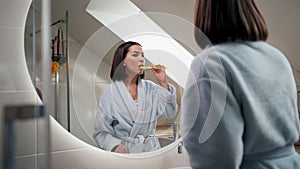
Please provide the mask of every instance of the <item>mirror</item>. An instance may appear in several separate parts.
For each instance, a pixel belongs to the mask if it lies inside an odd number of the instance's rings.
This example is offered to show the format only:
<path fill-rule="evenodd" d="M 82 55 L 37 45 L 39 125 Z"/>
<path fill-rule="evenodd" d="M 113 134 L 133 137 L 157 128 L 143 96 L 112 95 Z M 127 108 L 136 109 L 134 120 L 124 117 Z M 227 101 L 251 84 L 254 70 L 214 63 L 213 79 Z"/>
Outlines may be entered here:
<path fill-rule="evenodd" d="M 86 128 L 80 120 L 79 115 L 72 113 L 71 121 L 72 125 L 71 132 L 83 140 L 93 145 L 93 142 L 89 136 L 90 132 L 84 128 Z M 76 37 L 76 38 L 72 39 L 70 43 L 72 49 L 70 57 L 71 57 L 70 63 L 72 63 L 70 69 L 70 73 L 73 73 L 74 68 L 77 62 L 77 57 L 80 52 L 80 49 L 84 43 L 88 38 L 80 38 Z M 37 47 L 29 46 L 33 48 L 29 55 L 26 51 L 26 56 L 33 56 L 31 59 L 27 57 L 27 61 L 31 75 L 39 72 L 39 51 L 33 49 L 39 49 L 41 48 L 36 46 Z M 103 63 L 103 65 L 101 61 L 100 65 L 96 71 L 97 77 L 95 81 L 94 92 L 92 92 L 93 100 L 96 105 L 98 96 L 101 91 L 102 87 L 107 83 L 98 79 L 98 76 L 104 76 L 98 72 L 102 72 L 102 66 L 105 65 L 110 62 Z M 80 29 L 75 25 L 69 27 L 77 29 L 72 31 L 76 32 L 81 32 L 80 35 L 84 34 L 88 34 L 88 37 L 99 28 L 102 26 L 101 23 L 93 22 L 92 26 L 85 26 L 89 24 L 82 22 L 85 28 L 84 30 Z M 73 7 L 66 7 L 66 1 L 63 2 L 53 1 L 54 6 L 53 11 L 53 20 L 56 21 L 61 18 L 65 14 L 62 12 L 58 12 L 58 4 L 62 5 L 64 9 L 70 9 Z M 62 94 L 63 100 L 71 98 L 75 100 L 69 100 L 73 103 L 70 106 L 71 112 L 76 112 L 78 108 L 74 107 L 75 103 L 72 101 L 77 100 L 72 96 L 68 97 L 64 94 Z M 61 111 L 62 118 L 59 121 L 62 125 L 66 127 L 66 113 L 65 115 L 66 109 L 64 106 Z M 43 85 L 39 79 L 38 73 L 36 76 L 32 76 L 33 81 L 37 87 Z M 288 56 L 297 56 L 293 53 L 299 53 L 294 50 L 287 50 Z M 66 81 L 60 81 L 61 88 L 66 87 Z M 39 12 L 39 8 L 35 8 L 37 15 L 33 15 L 38 17 Z M 35 19 L 36 22 L 34 26 L 39 25 L 39 19 Z M 90 116 L 91 120 L 93 117 L 93 115 L 87 114 L 83 114 L 83 116 Z M 72 18 L 77 18 L 75 12 L 72 13 Z M 36 35 L 35 41 L 38 42 L 39 40 L 39 35 Z M 85 13 L 85 10 L 79 10 L 79 14 Z M 34 31 L 32 29 L 31 31 L 24 33 L 28 35 Z M 86 6 L 88 2 L 80 2 L 84 5 L 81 6 Z M 93 17 L 88 17 L 90 18 L 85 20 L 88 21 L 93 20 Z M 65 100 L 59 103 L 65 106 Z M 277 32 L 275 27 L 272 27 L 273 32 Z M 183 45 L 189 46 L 190 44 L 182 42 Z M 24 41 L 28 41 L 28 36 L 26 36 Z M 177 37 L 179 43 L 183 40 Z M 40 44 L 32 42 L 33 45 L 38 45 Z M 32 14 L 28 14 L 28 18 L 30 18 Z M 293 46 L 287 43 L 283 43 L 289 46 Z M 181 28 L 176 27 L 179 31 Z M 117 41 L 121 41 L 116 37 Z M 26 45 L 25 50 L 26 49 L 29 49 Z M 28 24 L 26 25 L 31 25 L 34 23 Z M 38 26 L 35 28 L 37 29 L 40 27 Z M 93 30 L 90 28 L 94 26 Z M 108 31 L 109 34 L 113 34 L 112 33 Z M 31 43 L 25 43 L 25 45 L 29 44 Z M 105 43 L 107 39 L 104 39 Z M 284 31 L 287 32 L 292 32 L 290 31 Z M 289 39 L 294 39 L 292 38 L 286 38 Z M 283 46 L 288 49 L 290 48 Z M 298 81 L 299 78 L 295 79 Z M 274 16 L 273 14 L 269 16 Z M 84 19 L 80 21 L 85 21 Z M 295 35 L 293 32 L 291 34 Z M 265 13 L 268 14 L 268 12 Z M 293 43 L 296 44 L 298 43 Z M 101 45 L 103 44 L 98 44 Z M 292 59 L 294 58 L 289 58 Z M 84 108 L 83 111 L 84 113 Z"/>
<path fill-rule="evenodd" d="M 53 6 L 52 17 L 52 39 L 59 35 L 56 33 L 61 29 L 64 34 L 62 42 L 69 47 L 69 65 L 67 70 L 61 64 L 58 73 L 59 78 L 53 75 L 53 99 L 57 100 L 53 106 L 58 108 L 52 115 L 59 123 L 77 137 L 89 144 L 97 146 L 92 136 L 94 125 L 95 117 L 99 96 L 103 88 L 111 82 L 109 77 L 110 67 L 112 61 L 112 57 L 117 45 L 123 41 L 134 40 L 142 44 L 146 57 L 146 65 L 157 64 L 165 64 L 168 68 L 168 81 L 176 87 L 177 95 L 178 112 L 173 119 L 158 119 L 156 130 L 158 136 L 162 147 L 167 146 L 180 136 L 179 126 L 180 108 L 180 102 L 183 89 L 183 81 L 187 76 L 188 68 L 188 64 L 178 58 L 186 56 L 177 50 L 167 50 L 166 46 L 158 46 L 158 41 L 153 41 L 150 45 L 143 42 L 144 37 L 136 32 L 127 34 L 127 38 L 121 38 L 106 25 L 105 27 L 84 10 L 88 2 L 80 2 L 77 5 L 81 6 L 81 10 L 74 12 L 73 8 L 69 13 L 69 21 L 68 30 L 65 22 L 58 23 L 56 22 L 66 18 L 66 10 L 57 9 L 60 4 L 65 9 L 69 9 L 66 5 L 70 3 L 62 4 L 61 0 L 51 2 Z M 192 23 L 177 17 L 160 13 L 148 13 L 147 16 L 158 23 L 161 27 L 168 31 L 172 38 L 167 35 L 160 32 L 152 32 L 155 38 L 161 38 L 169 42 L 174 41 L 181 45 L 189 54 L 193 55 L 197 54 L 201 50 L 194 41 L 193 34 L 194 27 Z M 40 65 L 40 48 L 39 44 L 40 38 L 38 31 L 40 28 L 40 14 L 39 9 L 40 0 L 34 0 L 35 7 L 30 9 L 30 14 L 26 23 L 25 44 L 33 44 L 25 47 L 26 51 L 27 61 L 33 82 L 37 88 L 42 88 L 43 82 L 39 79 Z M 140 15 L 136 15 L 113 22 L 111 25 L 116 26 L 123 27 L 125 23 L 141 17 Z M 146 79 L 155 81 L 150 72 L 146 72 Z M 76 25 L 75 18 L 81 18 L 81 25 Z M 177 33 L 180 29 L 184 34 Z M 133 28 L 135 24 L 128 24 Z M 70 112 L 70 117 L 68 117 L 68 108 Z M 167 21 L 175 21 L 172 24 Z M 144 32 L 145 35 L 150 32 Z M 69 97 L 67 91 L 69 88 Z M 64 41 L 68 38 L 67 42 Z"/>
<path fill-rule="evenodd" d="M 67 78 L 69 71 L 66 71 L 67 61 L 67 50 L 68 44 L 67 39 L 67 17 L 65 13 L 61 19 L 56 21 L 51 24 L 51 36 L 50 34 L 51 42 L 48 44 L 51 45 L 51 50 L 49 58 L 52 62 L 51 69 L 51 86 L 53 91 L 51 97 L 53 110 L 50 114 L 62 125 L 67 129 L 68 127 L 67 116 L 65 115 L 69 112 L 68 93 L 69 83 Z M 43 100 L 43 90 L 42 92 L 43 84 L 42 80 L 41 45 L 41 4 L 41 0 L 33 0 L 27 15 L 24 38 L 25 50 L 26 61 L 30 76 L 33 84 L 41 100 Z"/>

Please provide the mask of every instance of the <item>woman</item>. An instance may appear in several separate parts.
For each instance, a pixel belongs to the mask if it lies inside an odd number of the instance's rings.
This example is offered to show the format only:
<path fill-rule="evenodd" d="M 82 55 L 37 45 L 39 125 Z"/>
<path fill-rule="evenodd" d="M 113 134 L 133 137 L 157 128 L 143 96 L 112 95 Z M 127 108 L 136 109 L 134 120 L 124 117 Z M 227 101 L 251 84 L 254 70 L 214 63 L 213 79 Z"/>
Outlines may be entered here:
<path fill-rule="evenodd" d="M 155 134 L 156 124 L 158 117 L 169 118 L 173 118 L 176 114 L 177 109 L 176 98 L 176 91 L 174 86 L 167 83 L 165 70 L 152 68 L 152 71 L 159 85 L 156 84 L 148 80 L 144 80 L 144 71 L 142 68 L 145 62 L 142 46 L 136 42 L 129 41 L 122 44 L 116 49 L 113 60 L 110 76 L 113 82 L 104 88 L 101 94 L 97 111 L 93 136 L 100 148 L 119 153 L 134 153 L 152 151 L 161 147 L 157 138 L 146 138 L 150 135 Z"/>
<path fill-rule="evenodd" d="M 199 45 L 205 48 L 192 62 L 186 88 L 183 95 L 182 104 L 181 128 L 183 136 L 183 142 L 188 152 L 191 166 L 198 169 L 272 169 L 300 169 L 300 156 L 296 152 L 293 145 L 299 138 L 299 119 L 297 111 L 297 92 L 292 70 L 285 56 L 278 50 L 265 42 L 268 36 L 266 24 L 256 5 L 254 0 L 196 0 L 195 26 L 201 30 L 194 33 Z M 210 41 L 210 46 L 199 39 L 204 39 L 200 31 L 204 33 Z"/>

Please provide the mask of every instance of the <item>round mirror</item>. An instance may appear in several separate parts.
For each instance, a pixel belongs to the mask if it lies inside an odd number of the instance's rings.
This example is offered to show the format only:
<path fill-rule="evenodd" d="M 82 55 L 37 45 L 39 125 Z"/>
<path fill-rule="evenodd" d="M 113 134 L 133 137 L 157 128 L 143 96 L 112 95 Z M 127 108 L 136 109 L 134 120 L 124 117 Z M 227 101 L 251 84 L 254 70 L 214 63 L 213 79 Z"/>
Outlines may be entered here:
<path fill-rule="evenodd" d="M 194 28 L 193 24 L 181 18 L 172 15 L 160 13 L 143 13 L 122 18 L 104 26 L 100 26 L 83 44 L 75 40 L 69 35 L 70 29 L 74 32 L 74 28 L 67 22 L 68 18 L 66 13 L 62 13 L 59 18 L 55 12 L 52 27 L 52 41 L 49 43 L 53 49 L 51 59 L 59 64 L 57 70 L 52 73 L 53 77 L 52 81 L 55 112 L 51 114 L 60 124 L 76 136 L 87 143 L 98 147 L 93 137 L 96 114 L 99 98 L 102 92 L 103 88 L 111 83 L 109 75 L 111 67 L 113 55 L 118 45 L 125 41 L 136 41 L 142 45 L 145 56 L 145 65 L 159 64 L 167 66 L 167 81 L 175 87 L 176 91 L 176 101 L 178 108 L 175 117 L 169 119 L 163 118 L 157 118 L 154 137 L 158 138 L 161 147 L 163 148 L 169 145 L 181 136 L 179 129 L 179 123 L 181 103 L 181 95 L 183 91 L 184 84 L 187 77 L 189 65 L 194 56 L 201 51 L 194 40 Z M 40 53 L 39 51 L 40 33 L 39 13 L 34 11 L 38 11 L 39 2 L 35 0 L 35 8 L 31 7 L 26 24 L 25 44 L 33 44 L 26 47 L 27 64 L 32 68 L 29 68 L 34 83 L 37 89 L 42 89 L 43 82 L 40 81 Z M 145 79 L 156 82 L 152 72 L 146 69 Z M 95 15 L 91 11 L 90 15 Z M 75 17 L 71 15 L 70 18 Z"/>

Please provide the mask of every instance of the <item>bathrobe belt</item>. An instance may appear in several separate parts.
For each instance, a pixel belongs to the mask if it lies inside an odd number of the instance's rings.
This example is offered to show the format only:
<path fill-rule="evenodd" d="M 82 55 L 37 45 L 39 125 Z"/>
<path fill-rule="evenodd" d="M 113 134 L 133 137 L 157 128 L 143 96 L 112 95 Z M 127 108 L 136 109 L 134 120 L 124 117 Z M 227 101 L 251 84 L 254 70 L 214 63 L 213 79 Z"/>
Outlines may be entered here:
<path fill-rule="evenodd" d="M 121 137 L 119 138 L 127 142 L 132 143 L 141 143 L 139 144 L 144 143 L 145 137 L 142 135 L 138 135 L 135 137 L 128 137 L 130 136 L 126 137 Z"/>
<path fill-rule="evenodd" d="M 131 143 L 142 144 L 146 144 L 151 138 L 155 138 L 157 136 L 153 135 L 150 135 L 146 137 L 145 137 L 142 135 L 137 135 L 137 136 L 133 138 L 134 137 L 121 137 L 119 138 L 127 142 Z"/>
<path fill-rule="evenodd" d="M 256 153 L 252 154 L 246 155 L 243 156 L 243 161 L 246 162 L 254 161 L 259 160 L 263 160 L 279 158 L 289 156 L 295 153 L 295 149 L 293 145 L 288 145 L 285 147 L 283 147 L 272 151 Z"/>

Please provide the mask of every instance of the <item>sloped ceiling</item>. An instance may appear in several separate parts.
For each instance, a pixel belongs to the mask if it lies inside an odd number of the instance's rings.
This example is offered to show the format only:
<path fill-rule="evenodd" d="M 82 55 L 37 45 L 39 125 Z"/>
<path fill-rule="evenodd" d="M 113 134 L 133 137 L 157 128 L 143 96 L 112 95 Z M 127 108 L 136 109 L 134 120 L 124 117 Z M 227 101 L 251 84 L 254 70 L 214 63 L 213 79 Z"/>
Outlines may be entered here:
<path fill-rule="evenodd" d="M 131 0 L 133 3 L 145 12 L 155 12 L 166 13 L 178 16 L 191 22 L 193 22 L 194 14 L 194 8 L 195 0 L 153 0 L 149 1 L 143 0 Z"/>
<path fill-rule="evenodd" d="M 96 31 L 103 26 L 99 21 L 95 20 L 92 16 L 88 14 L 85 10 L 89 2 L 89 0 L 52 0 L 52 21 L 54 22 L 58 20 L 63 19 L 65 16 L 65 12 L 68 11 L 69 15 L 69 33 L 72 38 L 78 42 L 82 44 L 84 44 L 91 35 Z"/>
<path fill-rule="evenodd" d="M 85 11 L 86 8 L 90 0 L 52 0 L 52 21 L 54 22 L 61 19 L 65 17 L 65 11 L 69 11 L 70 34 L 75 40 L 83 44 L 90 36 L 92 34 L 104 25 L 95 19 Z M 193 18 L 193 14 L 194 4 L 195 0 L 153 0 L 149 1 L 145 0 L 131 0 L 135 5 L 145 12 L 156 12 L 167 13 L 181 17 L 192 22 Z"/>
<path fill-rule="evenodd" d="M 300 48 L 299 46 L 300 42 L 300 19 L 299 21 L 300 13 L 300 0 L 273 0 L 271 1 L 256 1 L 264 16 L 269 27 L 270 35 L 268 41 L 270 43 L 282 50 L 286 55 L 291 64 L 293 65 L 296 79 L 299 85 L 300 81 L 300 76 L 295 69 L 300 70 L 300 56 L 299 58 Z M 70 36 L 77 41 L 82 44 L 97 30 L 103 26 L 103 25 L 88 14 L 85 10 L 90 0 L 52 0 L 52 14 L 53 22 L 65 16 L 65 11 L 68 10 L 70 18 Z M 194 4 L 195 0 L 143 0 L 130 0 L 144 12 L 158 12 L 176 15 L 193 23 Z"/>

